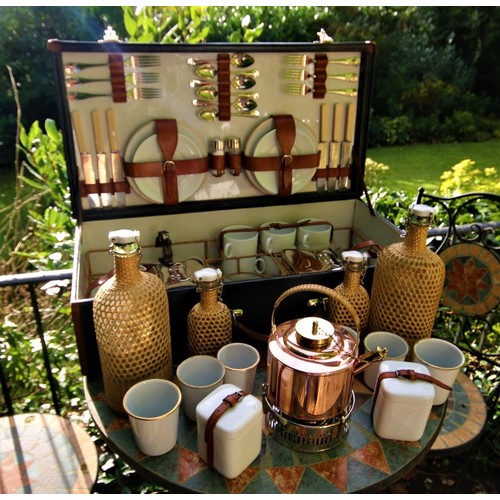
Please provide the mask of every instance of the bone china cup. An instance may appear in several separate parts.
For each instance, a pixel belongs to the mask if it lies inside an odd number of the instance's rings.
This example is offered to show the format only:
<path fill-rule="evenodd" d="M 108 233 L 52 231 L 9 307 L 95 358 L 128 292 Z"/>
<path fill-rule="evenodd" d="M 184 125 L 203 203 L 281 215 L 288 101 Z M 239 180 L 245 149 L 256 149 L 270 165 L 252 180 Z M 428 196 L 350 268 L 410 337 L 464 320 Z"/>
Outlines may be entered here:
<path fill-rule="evenodd" d="M 182 398 L 181 391 L 173 382 L 162 379 L 147 379 L 134 385 L 124 394 L 123 404 L 128 416 L 134 437 L 139 450 L 146 455 L 155 456 L 164 454 L 171 450 L 177 442 L 179 411 Z"/>
<path fill-rule="evenodd" d="M 251 226 L 239 225 L 234 225 L 223 228 L 223 251 L 224 259 L 222 265 L 222 270 L 225 277 L 233 277 L 242 273 L 253 273 L 260 274 L 264 272 L 265 268 L 265 262 L 260 258 L 256 258 L 258 243 L 258 231 L 239 231 L 231 232 L 232 229 L 251 229 Z"/>
<path fill-rule="evenodd" d="M 277 253 L 289 248 L 293 248 L 295 246 L 296 234 L 296 227 L 286 227 L 282 228 L 274 227 L 269 227 L 274 224 L 289 224 L 285 222 L 268 222 L 261 225 L 264 229 L 260 232 L 260 246 L 263 253 Z"/>
<path fill-rule="evenodd" d="M 363 341 L 365 349 L 365 352 L 373 351 L 379 347 L 385 347 L 387 350 L 386 360 L 399 361 L 405 360 L 409 350 L 408 343 L 400 336 L 391 332 L 377 331 L 367 334 Z M 374 362 L 365 368 L 363 375 L 365 384 L 370 388 L 374 389 L 378 375 L 378 373 L 381 362 L 380 361 Z"/>
<path fill-rule="evenodd" d="M 432 376 L 452 388 L 460 370 L 465 362 L 465 358 L 461 350 L 453 344 L 444 340 L 435 338 L 420 339 L 414 346 L 413 355 L 413 361 L 420 363 L 427 367 Z M 446 402 L 451 391 L 442 388 L 434 384 L 435 390 L 435 396 L 433 405 L 440 405 Z"/>
<path fill-rule="evenodd" d="M 318 222 L 318 224 L 303 226 L 299 226 L 297 229 L 297 245 L 300 250 L 305 250 L 312 251 L 323 250 L 329 248 L 332 234 L 332 225 L 325 223 L 322 224 L 320 219 L 302 219 L 298 221 L 298 223 L 311 222 Z"/>
<path fill-rule="evenodd" d="M 249 394 L 252 394 L 257 367 L 260 360 L 259 352 L 251 345 L 243 343 L 231 343 L 220 348 L 217 354 L 217 358 L 224 364 L 225 368 L 224 384 L 232 384 L 242 389 Z"/>
<path fill-rule="evenodd" d="M 182 406 L 187 417 L 196 422 L 196 407 L 200 401 L 223 383 L 225 372 L 225 367 L 219 360 L 212 356 L 204 355 L 196 355 L 188 358 L 179 364 L 176 373 L 182 393 Z"/>

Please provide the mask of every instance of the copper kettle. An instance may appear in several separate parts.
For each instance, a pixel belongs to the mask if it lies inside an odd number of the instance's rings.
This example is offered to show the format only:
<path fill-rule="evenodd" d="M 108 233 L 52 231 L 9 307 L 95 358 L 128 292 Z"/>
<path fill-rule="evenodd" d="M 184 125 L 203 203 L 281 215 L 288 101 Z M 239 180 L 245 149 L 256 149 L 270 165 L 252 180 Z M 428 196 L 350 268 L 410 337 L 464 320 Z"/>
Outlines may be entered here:
<path fill-rule="evenodd" d="M 345 415 L 351 402 L 354 376 L 370 364 L 383 358 L 385 354 L 383 349 L 358 356 L 360 321 L 355 309 L 342 295 L 330 288 L 314 284 L 306 284 L 290 288 L 277 299 L 273 310 L 271 323 L 272 330 L 268 340 L 267 371 L 266 375 L 265 394 L 270 404 L 281 413 L 296 420 L 312 423 Z M 309 317 L 288 321 L 276 326 L 274 317 L 276 309 L 285 298 L 297 292 L 319 292 L 331 299 L 339 301 L 353 317 L 355 329 L 333 324 L 323 318 Z"/>

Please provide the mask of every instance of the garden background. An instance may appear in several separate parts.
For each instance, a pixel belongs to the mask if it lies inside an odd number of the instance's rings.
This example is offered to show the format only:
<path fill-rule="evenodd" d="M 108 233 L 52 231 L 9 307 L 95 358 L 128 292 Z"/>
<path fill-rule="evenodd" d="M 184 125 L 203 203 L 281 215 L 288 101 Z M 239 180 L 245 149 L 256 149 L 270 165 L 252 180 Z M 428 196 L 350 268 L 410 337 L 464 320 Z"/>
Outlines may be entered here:
<path fill-rule="evenodd" d="M 99 40 L 108 24 L 113 26 L 122 41 L 166 43 L 316 41 L 321 28 L 336 41 L 374 40 L 377 44 L 376 67 L 368 139 L 367 184 L 376 209 L 400 226 L 419 186 L 446 195 L 474 191 L 500 192 L 500 180 L 497 172 L 500 149 L 499 113 L 500 109 L 500 9 L 493 7 L 147 7 L 74 7 L 0 7 L 0 191 L 0 271 L 2 275 L 38 270 L 65 269 L 72 267 L 74 223 L 70 212 L 65 163 L 59 126 L 51 56 L 45 47 L 48 39 Z M 155 491 L 104 447 L 86 413 L 69 307 L 69 282 L 48 285 L 43 301 L 43 316 L 61 399 L 66 403 L 64 412 L 83 421 L 101 448 L 101 469 L 98 492 Z M 27 323 L 23 293 L 2 289 L 0 297 L 4 314 L 0 330 L 0 356 L 10 377 L 17 411 L 48 411 L 38 343 L 32 336 L 33 325 Z M 500 441 L 497 413 L 481 441 L 467 455 L 427 463 L 395 487 L 397 492 L 498 492 Z M 482 366 L 474 378 L 485 395 L 499 374 Z M 500 332 L 496 324 L 493 341 L 499 344 Z"/>

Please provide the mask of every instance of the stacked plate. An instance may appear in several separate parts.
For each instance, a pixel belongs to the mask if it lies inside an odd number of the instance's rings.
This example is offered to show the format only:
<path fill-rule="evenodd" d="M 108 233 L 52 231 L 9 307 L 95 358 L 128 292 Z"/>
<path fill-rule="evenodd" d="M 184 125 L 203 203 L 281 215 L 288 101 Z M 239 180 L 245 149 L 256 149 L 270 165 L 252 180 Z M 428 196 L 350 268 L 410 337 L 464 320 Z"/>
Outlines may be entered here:
<path fill-rule="evenodd" d="M 125 161 L 139 163 L 144 162 L 163 161 L 163 155 L 158 144 L 154 120 L 139 128 L 132 136 L 128 142 L 125 152 Z M 186 125 L 178 121 L 177 125 L 178 131 L 178 141 L 173 160 L 195 159 L 205 157 L 207 153 L 195 132 Z M 153 203 L 163 203 L 162 179 L 158 177 L 128 177 L 128 181 L 136 193 L 146 200 Z M 208 173 L 181 175 L 177 177 L 179 202 L 189 199 L 202 185 Z"/>
<path fill-rule="evenodd" d="M 245 150 L 245 155 L 256 157 L 281 156 L 281 151 L 278 140 L 273 118 L 269 118 L 258 125 L 252 132 L 248 138 Z M 313 131 L 305 124 L 299 120 L 295 119 L 296 135 L 295 143 L 291 151 L 292 155 L 301 155 L 316 154 L 318 147 L 318 141 Z M 278 193 L 279 181 L 279 173 L 275 171 L 256 172 L 245 170 L 250 181 L 256 188 L 265 193 L 274 195 Z M 311 168 L 293 169 L 292 180 L 292 194 L 299 192 L 302 189 L 311 181 L 316 171 L 316 167 L 311 165 Z"/>

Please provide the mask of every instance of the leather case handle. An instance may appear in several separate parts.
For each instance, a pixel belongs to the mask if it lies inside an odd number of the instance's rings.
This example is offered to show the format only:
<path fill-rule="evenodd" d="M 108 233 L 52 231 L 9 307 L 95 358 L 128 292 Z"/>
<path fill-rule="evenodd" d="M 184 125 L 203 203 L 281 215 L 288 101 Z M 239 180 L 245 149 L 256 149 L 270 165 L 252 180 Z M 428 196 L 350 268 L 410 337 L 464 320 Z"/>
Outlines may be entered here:
<path fill-rule="evenodd" d="M 330 288 L 321 285 L 311 284 L 305 284 L 293 287 L 284 292 L 276 301 L 272 312 L 271 323 L 272 328 L 271 330 L 273 334 L 276 330 L 275 317 L 275 313 L 280 303 L 287 297 L 298 292 L 317 292 L 325 295 L 332 300 L 336 300 L 344 306 L 352 317 L 354 321 L 356 331 L 359 336 L 360 328 L 360 319 L 355 309 L 350 302 L 336 291 Z"/>

